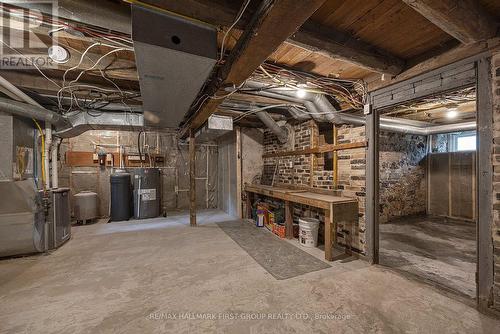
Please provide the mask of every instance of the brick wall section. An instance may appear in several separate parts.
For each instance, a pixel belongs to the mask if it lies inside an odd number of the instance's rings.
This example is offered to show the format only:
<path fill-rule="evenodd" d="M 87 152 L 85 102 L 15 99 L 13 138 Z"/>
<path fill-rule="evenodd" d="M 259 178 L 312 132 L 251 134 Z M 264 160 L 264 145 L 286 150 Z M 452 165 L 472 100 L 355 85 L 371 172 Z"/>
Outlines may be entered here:
<path fill-rule="evenodd" d="M 492 154 L 493 172 L 493 215 L 492 232 L 494 251 L 494 283 L 493 290 L 494 308 L 500 312 L 500 53 L 498 53 L 492 57 L 492 86 L 493 108 L 493 150 Z"/>
<path fill-rule="evenodd" d="M 272 157 L 264 159 L 264 166 L 271 166 L 277 165 L 277 171 L 274 179 L 276 183 L 306 185 L 310 185 L 311 167 L 309 154 L 290 157 Z M 314 130 L 315 122 L 309 121 L 290 126 L 289 130 L 293 132 L 294 142 L 290 143 L 280 144 L 273 133 L 266 129 L 264 133 L 264 154 L 270 154 L 281 151 L 305 149 L 311 147 L 311 135 Z M 270 171 L 274 168 L 266 167 L 265 170 Z"/>
<path fill-rule="evenodd" d="M 380 179 L 381 183 L 380 200 L 382 223 L 401 216 L 425 213 L 426 205 L 425 157 L 427 141 L 426 137 L 382 132 L 380 141 L 381 153 L 381 172 Z M 344 244 L 345 238 L 353 236 L 350 242 L 354 250 L 364 254 L 365 237 L 366 153 L 365 148 L 338 151 L 338 188 L 343 196 L 357 199 L 359 204 L 359 223 L 355 226 L 339 226 L 338 233 L 339 244 Z M 269 165 L 278 164 L 277 174 L 274 180 L 278 183 L 309 185 L 311 172 L 310 155 L 303 155 L 294 157 L 267 158 L 264 163 Z M 295 137 L 294 149 L 301 149 L 308 148 L 311 144 L 318 145 L 319 133 L 317 125 L 313 120 L 292 126 Z M 334 189 L 333 178 L 333 171 L 324 170 L 324 160 L 321 155 L 315 155 L 312 173 L 314 187 L 326 189 Z M 338 144 L 362 142 L 366 140 L 364 126 L 357 127 L 344 125 L 338 129 Z M 265 131 L 264 138 L 265 152 L 270 153 L 287 149 L 287 144 L 279 144 L 271 132 Z M 297 205 L 294 209 L 295 221 L 301 216 L 314 217 L 324 221 L 323 211 L 312 208 Z"/>
<path fill-rule="evenodd" d="M 340 245 L 345 241 L 346 230 L 353 234 L 352 243 L 353 250 L 364 254 L 364 221 L 365 199 L 365 148 L 360 148 L 339 153 L 339 188 L 344 196 L 358 199 L 360 210 L 360 224 L 353 227 L 339 226 L 338 233 Z M 311 168 L 311 155 L 301 155 L 292 157 L 274 157 L 263 159 L 266 166 L 278 165 L 277 174 L 275 178 L 275 183 L 279 183 L 310 186 Z M 308 121 L 291 126 L 294 136 L 293 149 L 305 149 L 319 144 L 319 130 L 317 124 L 313 121 Z M 313 187 L 328 189 L 334 189 L 333 180 L 333 171 L 325 171 L 323 167 L 324 161 L 320 155 L 313 155 L 313 167 L 312 171 Z M 339 143 L 361 142 L 365 140 L 364 127 L 353 128 L 346 126 L 339 129 Z M 272 153 L 291 149 L 291 143 L 280 144 L 274 134 L 267 130 L 264 133 L 264 153 Z M 299 217 L 314 217 L 324 223 L 324 211 L 300 205 L 294 205 L 294 219 L 297 223 Z"/>
<path fill-rule="evenodd" d="M 349 231 L 352 235 L 352 244 L 354 249 L 359 251 L 365 254 L 365 213 L 366 189 L 365 185 L 366 181 L 366 148 L 358 148 L 356 149 L 346 150 L 338 152 L 338 188 L 343 196 L 357 199 L 359 208 L 359 220 L 358 225 L 353 227 L 347 226 L 340 226 L 340 231 Z M 357 127 L 347 126 L 342 126 L 338 131 L 338 144 L 362 142 L 366 140 L 364 126 Z M 347 236 L 346 233 L 342 232 L 338 242 L 343 242 Z"/>

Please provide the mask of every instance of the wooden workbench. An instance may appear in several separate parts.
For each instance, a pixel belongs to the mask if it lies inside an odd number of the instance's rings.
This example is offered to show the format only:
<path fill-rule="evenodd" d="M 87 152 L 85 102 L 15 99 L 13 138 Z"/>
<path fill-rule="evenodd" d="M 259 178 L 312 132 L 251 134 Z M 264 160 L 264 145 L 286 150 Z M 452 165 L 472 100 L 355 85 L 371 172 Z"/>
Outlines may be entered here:
<path fill-rule="evenodd" d="M 275 187 L 263 185 L 246 184 L 245 189 L 247 196 L 247 217 L 251 217 L 251 213 L 253 200 L 253 194 L 258 194 L 284 201 L 285 203 L 285 221 L 286 237 L 290 239 L 293 238 L 293 220 L 292 203 L 307 205 L 325 210 L 325 259 L 329 261 L 333 261 L 332 252 L 332 247 L 337 243 L 337 226 L 339 222 L 343 222 L 351 224 L 358 220 L 358 203 L 356 199 L 342 197 L 321 193 L 317 193 L 312 189 L 293 189 L 281 187 Z"/>

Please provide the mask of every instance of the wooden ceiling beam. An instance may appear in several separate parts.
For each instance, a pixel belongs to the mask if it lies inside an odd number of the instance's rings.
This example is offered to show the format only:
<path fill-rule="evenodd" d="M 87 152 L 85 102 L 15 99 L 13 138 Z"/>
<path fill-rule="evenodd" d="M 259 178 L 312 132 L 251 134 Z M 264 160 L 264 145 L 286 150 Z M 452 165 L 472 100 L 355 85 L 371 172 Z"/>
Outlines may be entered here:
<path fill-rule="evenodd" d="M 342 32 L 310 22 L 306 22 L 299 31 L 292 36 L 288 41 L 288 43 L 319 54 L 335 59 L 339 59 L 359 66 L 372 71 L 392 75 L 396 75 L 402 72 L 405 66 L 405 61 L 399 58 L 362 41 L 353 38 L 352 36 Z"/>
<path fill-rule="evenodd" d="M 404 60 L 356 39 L 350 35 L 324 26 L 316 25 L 311 22 L 307 22 L 298 31 L 287 39 L 284 43 L 303 49 L 320 54 L 334 60 L 342 60 L 375 72 L 392 75 L 396 75 L 402 72 L 405 66 Z M 145 0 L 145 2 L 155 6 L 217 26 L 228 26 L 233 23 L 238 9 L 228 3 L 223 5 L 221 0 L 212 1 L 204 0 L 186 0 L 182 1 L 170 0 Z M 248 22 L 248 15 L 244 15 L 234 28 L 241 30 L 245 28 Z"/>
<path fill-rule="evenodd" d="M 469 44 L 485 40 L 494 37 L 497 33 L 498 25 L 488 12 L 482 8 L 478 0 L 438 0 L 402 0 L 407 4 L 445 32 L 465 44 Z"/>
<path fill-rule="evenodd" d="M 224 85 L 233 85 L 238 86 L 251 76 L 254 71 L 292 34 L 323 4 L 325 0 L 296 1 L 292 0 L 263 0 L 260 4 L 246 28 L 222 66 L 212 78 L 201 96 L 228 95 L 224 90 Z M 206 102 L 195 110 L 185 124 L 184 130 L 181 134 L 182 138 L 188 133 L 188 129 L 196 130 L 203 125 L 210 115 L 214 113 L 219 105 L 223 102 L 224 98 L 212 99 L 208 98 Z"/>
<path fill-rule="evenodd" d="M 407 69 L 398 75 L 391 78 L 382 78 L 380 74 L 374 74 L 364 79 L 368 85 L 368 91 L 370 92 L 399 82 L 453 63 L 494 49 L 500 47 L 500 38 L 494 38 L 489 40 L 466 45 L 460 45 L 448 51 L 431 57 L 423 61 L 417 61 L 409 60 Z"/>

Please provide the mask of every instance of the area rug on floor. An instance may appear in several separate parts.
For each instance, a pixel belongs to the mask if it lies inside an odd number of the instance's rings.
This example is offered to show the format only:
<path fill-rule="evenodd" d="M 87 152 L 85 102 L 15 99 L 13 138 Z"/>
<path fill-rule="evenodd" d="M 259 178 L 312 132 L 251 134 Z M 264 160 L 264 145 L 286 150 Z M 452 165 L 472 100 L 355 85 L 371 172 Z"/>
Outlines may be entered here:
<path fill-rule="evenodd" d="M 216 224 L 260 265 L 274 277 L 279 280 L 291 278 L 308 273 L 328 268 L 331 266 L 304 251 L 273 235 L 263 228 L 259 228 L 248 222 L 238 221 L 229 221 Z"/>

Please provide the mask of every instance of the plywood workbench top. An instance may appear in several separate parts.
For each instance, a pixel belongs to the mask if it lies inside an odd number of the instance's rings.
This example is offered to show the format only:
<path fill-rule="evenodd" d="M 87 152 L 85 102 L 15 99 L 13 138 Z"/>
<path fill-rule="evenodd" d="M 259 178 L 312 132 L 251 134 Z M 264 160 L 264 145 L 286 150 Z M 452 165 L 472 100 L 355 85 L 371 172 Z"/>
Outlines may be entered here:
<path fill-rule="evenodd" d="M 245 184 L 245 190 L 247 191 L 261 194 L 273 197 L 290 197 L 290 196 L 303 198 L 315 201 L 320 201 L 330 203 L 340 203 L 357 202 L 356 199 L 314 192 L 314 191 L 302 189 L 294 189 L 281 187 L 277 187 L 265 185 L 249 184 Z"/>

